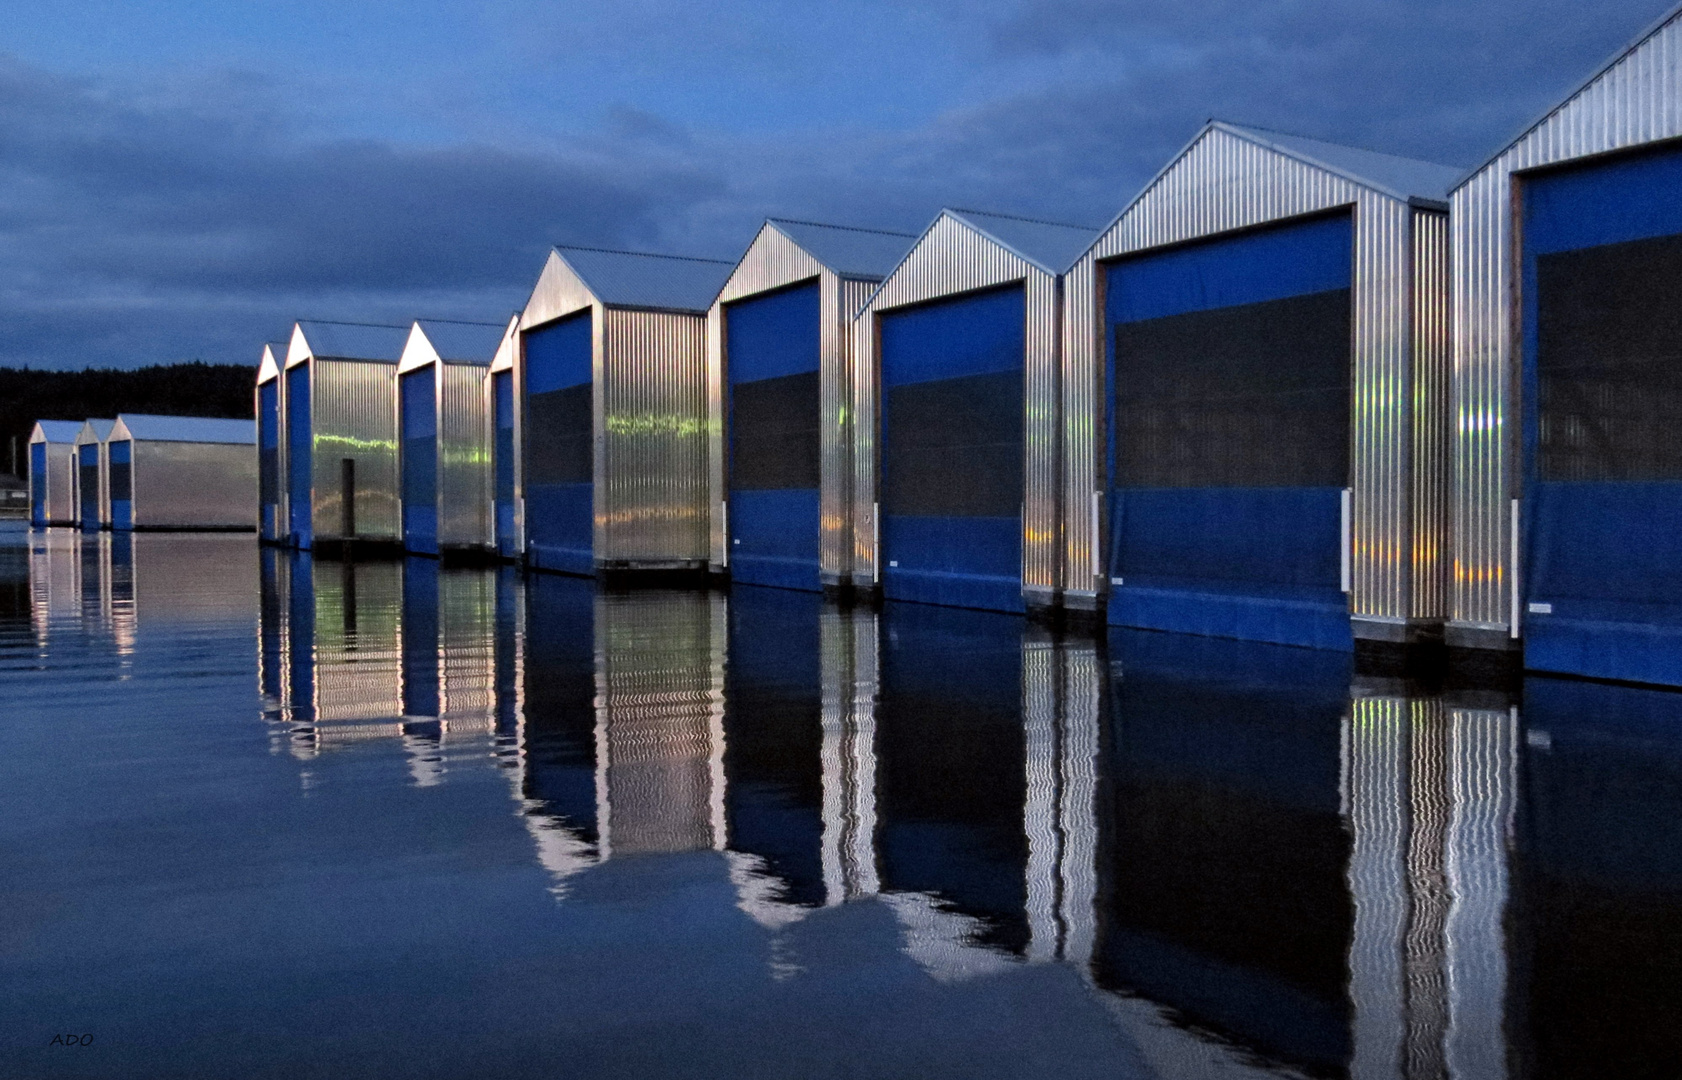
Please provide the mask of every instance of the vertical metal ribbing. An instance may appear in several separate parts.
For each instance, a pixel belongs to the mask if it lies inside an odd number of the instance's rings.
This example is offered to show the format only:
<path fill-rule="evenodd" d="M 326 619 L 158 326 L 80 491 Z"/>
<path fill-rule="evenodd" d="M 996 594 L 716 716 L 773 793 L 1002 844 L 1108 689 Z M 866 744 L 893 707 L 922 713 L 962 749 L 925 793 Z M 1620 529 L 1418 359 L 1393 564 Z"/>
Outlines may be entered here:
<path fill-rule="evenodd" d="M 1091 609 L 1102 589 L 1099 579 L 1102 569 L 1096 553 L 1102 551 L 1103 514 L 1093 515 L 1089 510 L 1093 496 L 1107 486 L 1102 433 L 1106 430 L 1107 408 L 1104 392 L 1100 270 L 1090 252 L 1064 275 L 1060 362 L 1062 491 L 1060 512 L 1063 541 L 1060 584 L 1066 606 Z"/>
<path fill-rule="evenodd" d="M 602 419 L 598 475 L 598 560 L 660 562 L 707 560 L 711 509 L 707 504 L 706 318 L 702 315 L 609 308 L 602 312 L 603 375 L 596 392 Z"/>
<path fill-rule="evenodd" d="M 897 307 L 1019 281 L 1024 282 L 1027 306 L 1025 353 L 1025 457 L 1024 586 L 1047 594 L 1055 591 L 1060 560 L 1057 483 L 1059 454 L 1057 428 L 1060 341 L 1057 279 L 956 219 L 944 214 L 920 239 L 896 271 L 878 289 L 854 321 L 853 411 L 854 419 L 852 581 L 862 587 L 874 586 L 880 578 L 875 562 L 877 483 L 879 472 L 879 314 Z"/>
<path fill-rule="evenodd" d="M 1412 218 L 1407 204 L 1217 126 L 1209 129 L 1137 199 L 1066 277 L 1064 345 L 1063 582 L 1073 602 L 1092 602 L 1106 589 L 1102 575 L 1093 575 L 1095 534 L 1091 516 L 1091 492 L 1107 487 L 1104 444 L 1111 389 L 1106 382 L 1101 280 L 1106 260 L 1301 215 L 1350 207 L 1354 215 L 1352 323 L 1351 479 L 1354 495 L 1352 612 L 1374 619 L 1400 621 L 1415 615 L 1412 454 L 1419 397 L 1414 382 L 1415 281 Z"/>
<path fill-rule="evenodd" d="M 367 539 L 397 540 L 401 537 L 397 456 L 396 365 L 391 363 L 311 359 L 312 478 L 316 494 L 312 515 L 316 539 L 334 539 L 340 537 L 343 508 L 340 496 L 342 459 L 356 460 L 356 520 L 358 535 Z"/>
<path fill-rule="evenodd" d="M 486 389 L 489 369 L 481 365 L 437 363 L 438 409 L 438 503 L 439 543 L 448 545 L 479 546 L 489 542 L 488 516 L 490 471 Z"/>
<path fill-rule="evenodd" d="M 856 317 L 878 285 L 875 281 L 836 278 L 837 304 L 832 316 L 826 307 L 824 320 L 835 328 L 834 366 L 826 368 L 821 384 L 823 421 L 820 572 L 826 585 L 842 584 L 851 580 L 855 552 L 854 509 L 858 421 L 855 407 L 858 347 Z M 826 350 L 826 365 L 831 354 Z"/>
<path fill-rule="evenodd" d="M 1413 342 L 1411 503 L 1412 563 L 1411 618 L 1430 621 L 1443 619 L 1447 613 L 1445 551 L 1447 540 L 1448 447 L 1451 426 L 1448 395 L 1450 346 L 1448 313 L 1449 290 L 1448 214 L 1417 208 L 1413 212 Z"/>
<path fill-rule="evenodd" d="M 1519 403 L 1517 380 L 1522 361 L 1516 329 L 1520 308 L 1516 274 L 1518 238 L 1513 227 L 1516 208 L 1514 174 L 1530 169 L 1682 135 L 1682 104 L 1678 103 L 1679 25 L 1675 15 L 1638 42 L 1460 186 L 1453 194 L 1451 229 L 1452 326 L 1450 543 L 1453 550 L 1448 599 L 1451 628 L 1507 632 L 1510 628 L 1512 561 L 1508 502 L 1519 495 Z"/>

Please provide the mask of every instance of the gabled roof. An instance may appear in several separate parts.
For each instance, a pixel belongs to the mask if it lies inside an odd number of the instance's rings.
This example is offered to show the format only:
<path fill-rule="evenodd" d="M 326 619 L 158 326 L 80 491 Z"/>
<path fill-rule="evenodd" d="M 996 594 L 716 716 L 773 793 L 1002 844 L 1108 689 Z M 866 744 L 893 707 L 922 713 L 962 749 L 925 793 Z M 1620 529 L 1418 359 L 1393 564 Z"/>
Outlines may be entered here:
<path fill-rule="evenodd" d="M 400 360 L 410 327 L 392 325 L 343 322 L 324 320 L 301 320 L 295 325 L 303 335 L 312 356 L 318 358 L 382 361 L 395 363 Z"/>
<path fill-rule="evenodd" d="M 843 277 L 880 280 L 895 268 L 918 237 L 913 234 L 892 231 L 849 227 L 792 219 L 768 218 L 767 222 L 830 270 Z"/>
<path fill-rule="evenodd" d="M 562 245 L 556 245 L 555 250 L 601 303 L 611 306 L 653 308 L 705 314 L 734 268 L 734 263 L 717 260 Z"/>
<path fill-rule="evenodd" d="M 139 441 L 158 441 L 241 444 L 256 444 L 255 420 L 152 415 L 148 414 L 119 414 L 117 420 L 130 438 Z"/>
<path fill-rule="evenodd" d="M 1465 172 L 1455 188 L 1483 171 L 1587 90 L 1596 82 L 1623 62 L 1652 38 L 1664 30 L 1682 15 L 1682 3 L 1678 3 L 1656 19 L 1604 62 L 1570 91 L 1549 107 L 1474 168 Z"/>
<path fill-rule="evenodd" d="M 1448 193 L 1465 172 L 1460 168 L 1325 141 L 1308 137 L 1212 120 L 1196 138 L 1201 139 L 1210 129 L 1219 129 L 1343 177 L 1351 181 L 1402 201 L 1421 200 L 1433 203 L 1446 203 Z"/>
<path fill-rule="evenodd" d="M 964 223 L 1051 274 L 1061 274 L 1074 264 L 1099 235 L 1100 230 L 1087 226 L 1052 222 L 1010 215 L 949 207 L 941 213 Z"/>
<path fill-rule="evenodd" d="M 490 364 L 506 332 L 507 324 L 450 320 L 423 319 L 416 321 L 415 325 L 425 337 L 439 357 L 445 361 Z"/>
<path fill-rule="evenodd" d="M 30 441 L 34 441 L 34 432 L 39 432 L 47 443 L 74 443 L 82 427 L 82 422 L 50 420 L 38 420 Z"/>
<path fill-rule="evenodd" d="M 290 347 L 284 343 L 269 342 L 264 344 L 257 375 L 257 382 L 262 383 L 278 376 L 285 365 Z"/>
<path fill-rule="evenodd" d="M 78 429 L 77 442 L 104 442 L 109 436 L 116 421 L 109 419 L 89 419 Z"/>

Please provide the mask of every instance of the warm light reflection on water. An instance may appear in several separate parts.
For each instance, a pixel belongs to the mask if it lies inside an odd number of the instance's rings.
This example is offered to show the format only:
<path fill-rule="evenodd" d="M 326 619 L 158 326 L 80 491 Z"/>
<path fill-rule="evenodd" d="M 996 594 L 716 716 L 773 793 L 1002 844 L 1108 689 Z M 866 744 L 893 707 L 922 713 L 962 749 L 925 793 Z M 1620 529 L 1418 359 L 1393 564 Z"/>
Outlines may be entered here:
<path fill-rule="evenodd" d="M 845 608 L 779 590 L 605 592 L 582 580 L 410 560 L 340 564 L 258 547 L 249 537 L 0 532 L 0 694 L 5 732 L 0 898 L 0 1073 L 7 1075 L 754 1075 L 1547 1077 L 1664 1075 L 1682 1042 L 1682 695 L 1534 679 L 1521 700 L 1356 677 L 1343 655 L 1138 632 L 1064 637 L 1010 617 L 929 607 Z M 60 1028 L 97 1033 L 81 1059 L 44 1057 Z"/>

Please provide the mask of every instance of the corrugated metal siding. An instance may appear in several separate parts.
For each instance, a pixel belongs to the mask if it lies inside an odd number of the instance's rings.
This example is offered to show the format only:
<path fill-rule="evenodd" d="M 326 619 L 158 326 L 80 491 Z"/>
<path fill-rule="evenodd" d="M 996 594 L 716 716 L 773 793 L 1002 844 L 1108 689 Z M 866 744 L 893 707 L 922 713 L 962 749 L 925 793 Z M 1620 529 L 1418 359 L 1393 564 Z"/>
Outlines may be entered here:
<path fill-rule="evenodd" d="M 1519 297 L 1512 269 L 1516 253 L 1514 172 L 1682 135 L 1682 31 L 1674 18 L 1655 31 L 1456 189 L 1452 196 L 1453 365 L 1451 386 L 1453 431 L 1451 506 L 1453 569 L 1450 578 L 1450 627 L 1510 632 L 1513 611 L 1510 500 L 1519 496 L 1517 372 L 1521 363 L 1515 331 Z"/>
<path fill-rule="evenodd" d="M 1027 312 L 1025 359 L 1023 592 L 1035 603 L 1049 603 L 1056 593 L 1060 555 L 1058 464 L 1061 455 L 1058 425 L 1061 286 L 1059 280 L 949 216 L 942 216 L 918 242 L 904 262 L 883 284 L 855 319 L 853 511 L 853 583 L 863 587 L 877 585 L 875 513 L 879 467 L 879 315 L 894 308 L 1016 281 L 1025 282 Z"/>
<path fill-rule="evenodd" d="M 770 224 L 765 224 L 727 281 L 708 314 L 708 363 L 707 367 L 709 560 L 714 567 L 723 567 L 728 561 L 727 523 L 722 508 L 727 497 L 725 427 L 726 373 L 726 328 L 724 304 L 821 275 L 820 300 L 823 310 L 820 365 L 826 375 L 832 371 L 837 339 L 831 328 L 836 279 L 810 255 Z"/>
<path fill-rule="evenodd" d="M 75 491 L 76 449 L 73 443 L 46 442 L 46 488 L 45 517 L 48 525 L 74 524 L 76 519 Z M 31 446 L 40 441 L 31 439 Z"/>
<path fill-rule="evenodd" d="M 820 573 L 826 585 L 841 585 L 854 580 L 856 542 L 854 527 L 856 506 L 855 478 L 857 473 L 859 425 L 855 396 L 859 376 L 857 366 L 864 322 L 857 317 L 878 286 L 875 281 L 844 279 L 838 281 L 838 323 L 834 377 L 822 380 L 820 391 L 824 421 L 821 431 L 821 516 Z M 871 529 L 866 520 L 862 528 Z"/>
<path fill-rule="evenodd" d="M 142 529 L 253 529 L 256 521 L 257 463 L 249 447 L 231 444 L 133 441 L 132 472 L 132 526 Z"/>
<path fill-rule="evenodd" d="M 597 326 L 598 361 L 595 400 L 598 417 L 595 462 L 596 560 L 657 564 L 707 561 L 711 512 L 708 495 L 707 321 L 706 316 L 607 308 L 601 312 Z"/>
<path fill-rule="evenodd" d="M 1099 559 L 1105 516 L 1092 514 L 1094 492 L 1102 496 L 1108 484 L 1104 434 L 1110 401 L 1106 384 L 1101 263 L 1125 255 L 1308 214 L 1350 207 L 1354 215 L 1355 249 L 1351 484 L 1354 490 L 1352 614 L 1380 622 L 1405 620 L 1429 606 L 1416 599 L 1413 582 L 1418 571 L 1413 502 L 1428 479 L 1402 466 L 1411 459 L 1417 424 L 1443 407 L 1414 347 L 1415 318 L 1440 302 L 1416 291 L 1437 279 L 1414 274 L 1413 213 L 1407 204 L 1219 129 L 1210 130 L 1153 183 L 1066 276 L 1063 387 L 1065 590 L 1070 606 L 1091 606 L 1108 587 Z"/>
<path fill-rule="evenodd" d="M 341 460 L 348 457 L 356 460 L 357 503 L 354 511 L 359 538 L 396 541 L 401 538 L 396 407 L 396 364 L 312 360 L 312 456 L 314 499 L 312 517 L 315 541 L 342 539 Z"/>
<path fill-rule="evenodd" d="M 489 368 L 477 365 L 439 363 L 438 454 L 438 537 L 440 545 L 481 547 L 490 543 L 490 487 L 491 461 L 488 398 Z"/>
<path fill-rule="evenodd" d="M 1412 496 L 1412 552 L 1413 582 L 1410 617 L 1419 620 L 1439 620 L 1447 616 L 1447 549 L 1450 428 L 1448 403 L 1451 353 L 1449 306 L 1449 217 L 1444 212 L 1416 209 L 1413 215 L 1414 330 Z"/>

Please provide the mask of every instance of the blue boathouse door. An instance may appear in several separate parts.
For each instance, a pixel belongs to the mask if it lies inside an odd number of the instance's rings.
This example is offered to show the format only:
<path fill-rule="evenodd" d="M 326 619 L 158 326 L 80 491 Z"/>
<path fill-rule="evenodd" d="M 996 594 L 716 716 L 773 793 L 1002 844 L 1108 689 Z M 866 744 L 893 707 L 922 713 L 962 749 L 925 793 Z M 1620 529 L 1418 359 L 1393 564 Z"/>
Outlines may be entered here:
<path fill-rule="evenodd" d="M 819 590 L 820 382 L 820 304 L 818 280 L 727 305 L 726 310 L 729 436 L 729 564 L 734 582 Z"/>
<path fill-rule="evenodd" d="M 1682 685 L 1682 440 L 1677 433 L 1682 410 L 1682 314 L 1676 299 L 1682 280 L 1682 151 L 1670 147 L 1522 179 L 1522 353 L 1525 547 L 1519 586 L 1528 603 L 1522 616 L 1526 667 L 1595 677 Z"/>
<path fill-rule="evenodd" d="M 402 457 L 402 519 L 405 550 L 419 554 L 437 554 L 439 550 L 438 531 L 437 439 L 436 372 L 431 365 L 402 374 L 400 388 L 400 414 Z"/>
<path fill-rule="evenodd" d="M 515 507 L 514 412 L 513 371 L 506 370 L 492 374 L 494 426 L 493 465 L 494 469 L 494 525 L 498 555 L 507 559 L 518 553 Z"/>
<path fill-rule="evenodd" d="M 283 525 L 278 514 L 281 506 L 279 380 L 274 379 L 258 386 L 259 493 L 260 511 L 259 521 L 260 539 L 266 541 L 277 541 L 283 533 Z"/>
<path fill-rule="evenodd" d="M 1024 610 L 1021 591 L 1025 337 L 1025 289 L 1019 284 L 889 312 L 879 319 L 882 400 L 879 575 L 885 597 L 929 603 L 1014 612 Z"/>
<path fill-rule="evenodd" d="M 581 574 L 594 573 L 593 510 L 592 312 L 588 309 L 525 333 L 525 497 L 528 559 L 534 567 Z"/>
<path fill-rule="evenodd" d="M 287 475 L 288 539 L 294 548 L 309 549 L 313 543 L 313 468 L 310 369 L 308 364 L 301 364 L 286 371 L 286 465 Z M 113 493 L 113 524 L 116 528 L 115 496 Z"/>
<path fill-rule="evenodd" d="M 131 441 L 123 440 L 110 442 L 107 447 L 108 473 L 108 491 L 111 513 L 111 526 L 113 530 L 126 531 L 133 529 L 133 445 Z"/>
<path fill-rule="evenodd" d="M 1352 221 L 1345 213 L 1124 259 L 1107 267 L 1105 326 L 1113 396 L 1110 444 L 1112 482 L 1109 622 L 1116 625 L 1347 650 L 1353 646 L 1341 575 L 1342 493 L 1348 484 L 1350 432 Z"/>
<path fill-rule="evenodd" d="M 79 512 L 81 529 L 97 531 L 101 526 L 99 468 L 99 444 L 83 444 L 77 447 L 78 465 Z"/>

